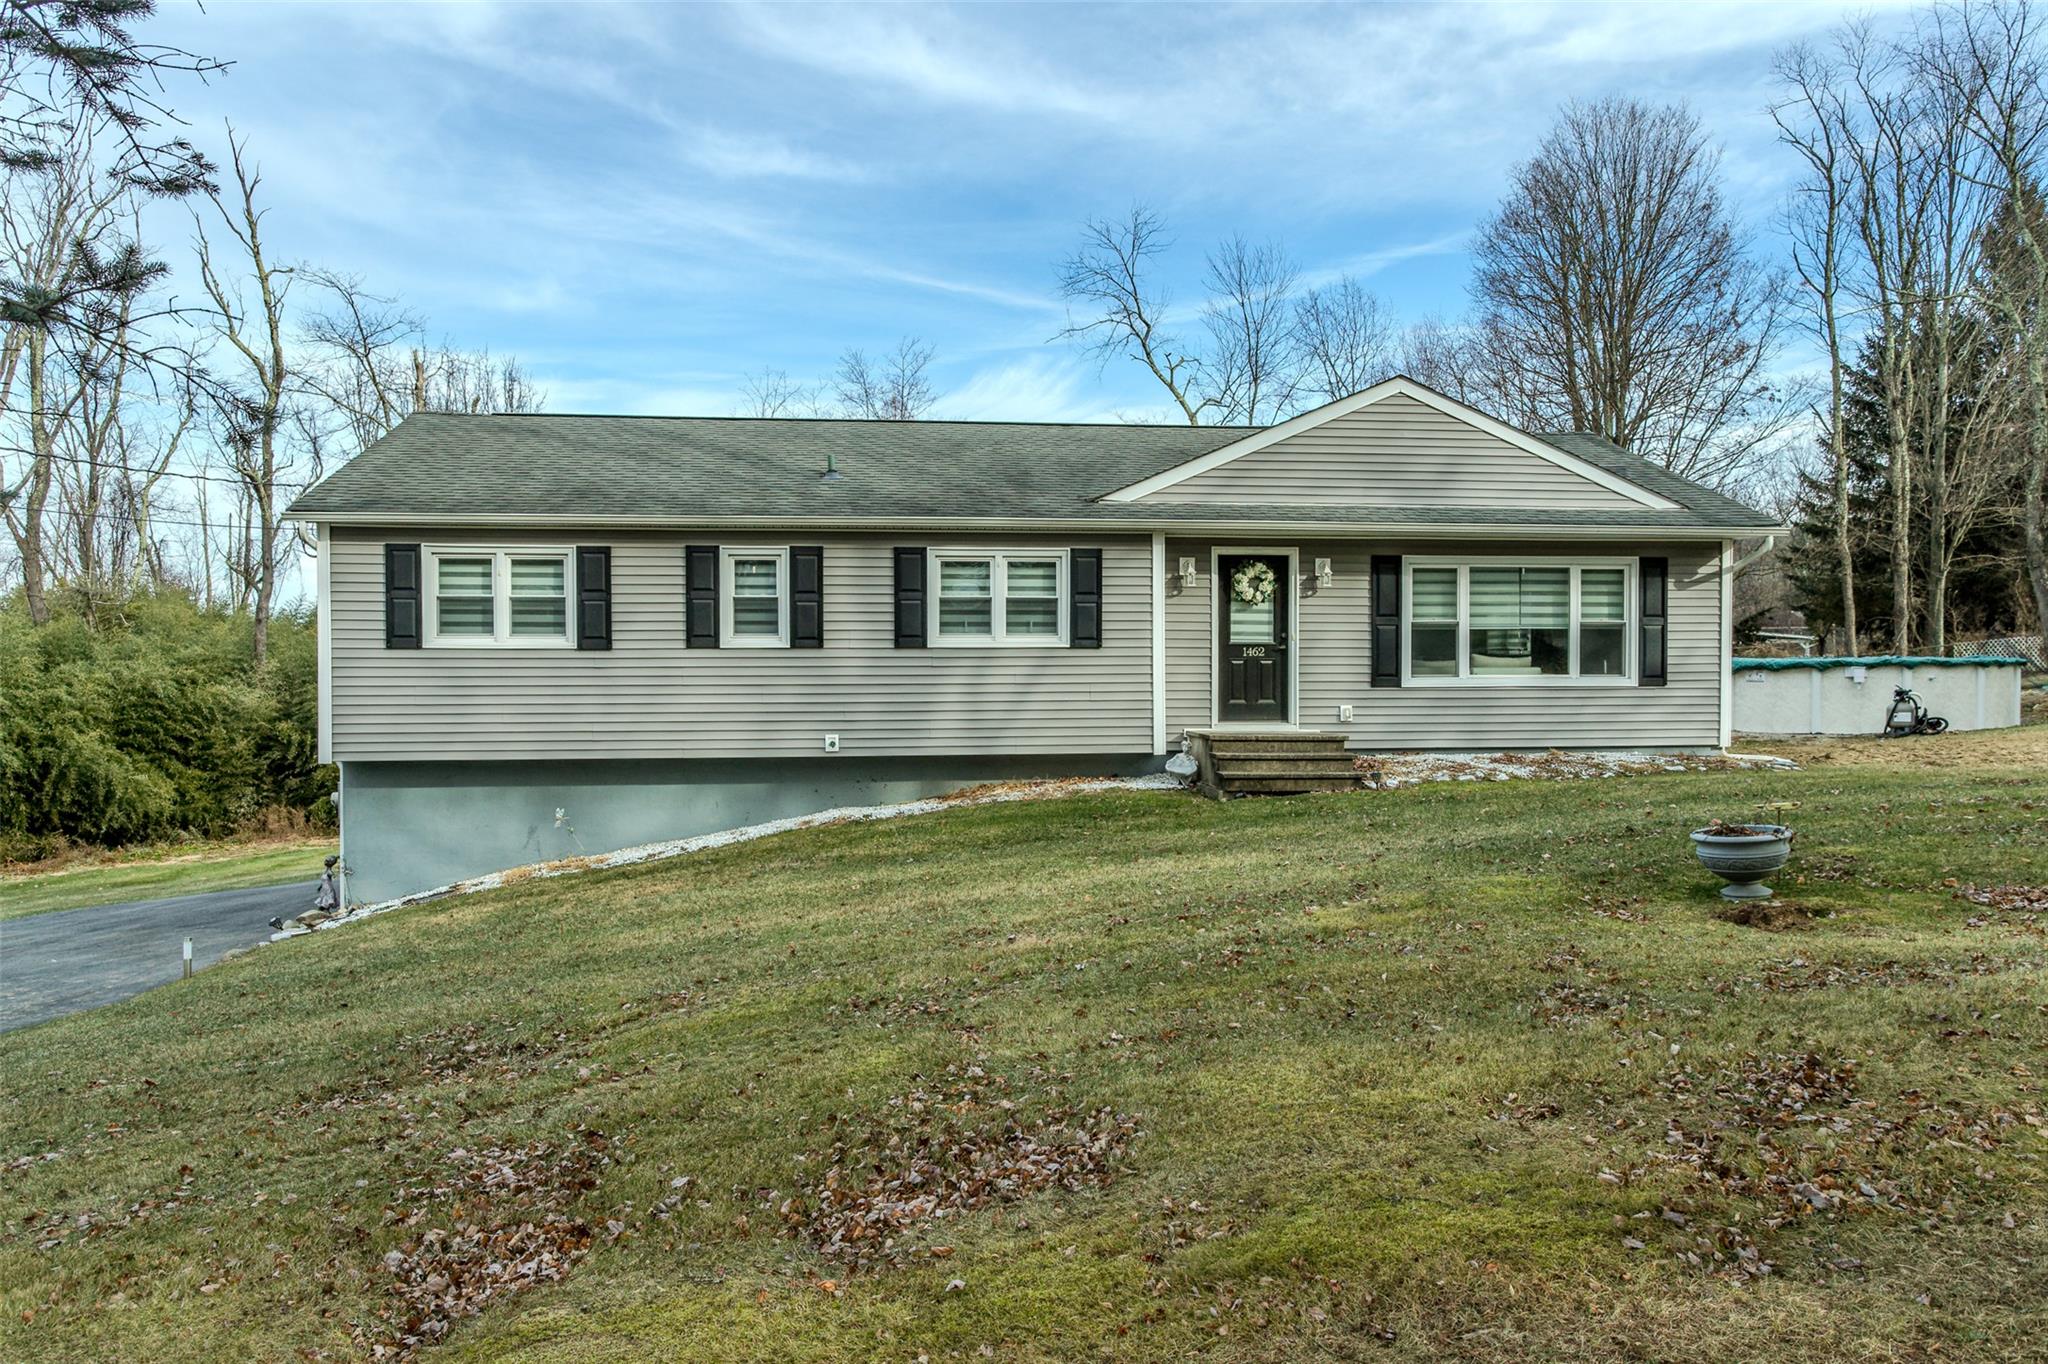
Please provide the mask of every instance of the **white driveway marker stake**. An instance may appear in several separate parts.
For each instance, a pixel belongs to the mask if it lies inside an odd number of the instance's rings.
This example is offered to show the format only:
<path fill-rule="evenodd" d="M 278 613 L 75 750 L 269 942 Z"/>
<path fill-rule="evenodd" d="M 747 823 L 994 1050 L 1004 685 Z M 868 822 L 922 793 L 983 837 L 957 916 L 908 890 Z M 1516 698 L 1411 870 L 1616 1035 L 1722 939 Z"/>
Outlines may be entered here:
<path fill-rule="evenodd" d="M 188 937 L 183 940 L 182 949 L 183 977 L 189 979 L 192 974 L 192 965 L 193 947 L 192 940 Z"/>

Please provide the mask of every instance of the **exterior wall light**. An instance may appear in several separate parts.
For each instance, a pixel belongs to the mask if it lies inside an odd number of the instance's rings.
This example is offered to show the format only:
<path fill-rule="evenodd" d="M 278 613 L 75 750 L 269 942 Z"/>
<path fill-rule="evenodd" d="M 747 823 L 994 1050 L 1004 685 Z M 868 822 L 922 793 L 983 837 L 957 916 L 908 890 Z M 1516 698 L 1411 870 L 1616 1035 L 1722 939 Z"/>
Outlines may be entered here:
<path fill-rule="evenodd" d="M 1197 561 L 1193 556 L 1179 558 L 1178 575 L 1182 588 L 1193 589 L 1197 583 Z"/>
<path fill-rule="evenodd" d="M 1314 575 L 1318 588 L 1328 588 L 1332 586 L 1334 579 L 1332 560 L 1326 557 L 1319 557 L 1314 560 Z"/>

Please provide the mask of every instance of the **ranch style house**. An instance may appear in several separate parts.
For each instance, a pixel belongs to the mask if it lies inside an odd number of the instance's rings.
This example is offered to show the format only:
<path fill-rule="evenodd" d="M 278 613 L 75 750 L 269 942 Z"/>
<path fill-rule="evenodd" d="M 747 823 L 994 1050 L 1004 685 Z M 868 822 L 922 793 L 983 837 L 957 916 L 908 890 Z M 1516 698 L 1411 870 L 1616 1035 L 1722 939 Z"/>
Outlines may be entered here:
<path fill-rule="evenodd" d="M 319 757 L 337 764 L 347 901 L 371 903 L 515 865 L 602 852 L 821 810 L 930 795 L 993 779 L 1156 771 L 1186 745 L 1235 743 L 1248 789 L 1281 789 L 1290 751 L 1344 759 L 1351 751 L 1586 748 L 1701 751 L 1726 747 L 1730 730 L 1731 581 L 1736 542 L 1785 532 L 1776 520 L 1588 434 L 1523 432 L 1403 377 L 1269 427 L 417 414 L 297 499 L 292 515 L 318 528 Z"/>

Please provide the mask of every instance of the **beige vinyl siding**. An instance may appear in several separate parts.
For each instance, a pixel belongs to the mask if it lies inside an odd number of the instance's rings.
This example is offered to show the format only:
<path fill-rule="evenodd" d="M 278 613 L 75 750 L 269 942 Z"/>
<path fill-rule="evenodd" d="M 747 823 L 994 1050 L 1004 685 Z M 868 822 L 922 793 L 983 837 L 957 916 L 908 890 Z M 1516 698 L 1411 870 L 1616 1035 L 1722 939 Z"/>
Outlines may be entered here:
<path fill-rule="evenodd" d="M 893 546 L 922 543 L 914 536 L 594 531 L 451 534 L 331 530 L 332 752 L 340 760 L 822 756 L 824 734 L 836 733 L 849 756 L 1140 753 L 1152 752 L 1150 537 L 945 539 L 926 543 L 975 547 L 1101 547 L 1104 572 L 1103 646 L 1098 650 L 1049 647 L 895 649 Z M 389 650 L 383 646 L 383 546 L 387 541 L 441 545 L 610 545 L 614 644 L 609 652 L 496 648 Z M 685 648 L 684 545 L 824 545 L 825 646 L 822 650 Z"/>
<path fill-rule="evenodd" d="M 1306 578 L 1318 556 L 1332 559 L 1332 586 L 1300 585 L 1293 645 L 1299 652 L 1296 721 L 1303 728 L 1346 733 L 1351 746 L 1366 750 L 1681 747 L 1718 747 L 1724 672 L 1719 543 L 1615 544 L 1384 542 L 1302 542 L 1299 563 Z M 1666 556 L 1670 565 L 1669 683 L 1662 688 L 1552 685 L 1373 688 L 1370 684 L 1370 557 L 1376 553 L 1551 557 Z M 1210 544 L 1205 541 L 1169 541 L 1169 565 L 1193 554 L 1203 575 L 1202 591 L 1167 597 L 1169 737 L 1210 724 L 1214 669 L 1209 640 L 1213 584 L 1208 581 Z M 1340 724 L 1338 707 L 1353 705 L 1353 722 Z"/>
<path fill-rule="evenodd" d="M 1553 509 L 1643 509 L 1641 504 L 1413 399 L 1397 393 L 1151 494 L 1139 501 L 1229 504 L 1515 507 Z"/>
<path fill-rule="evenodd" d="M 1174 737 L 1186 729 L 1206 728 L 1211 722 L 1213 662 L 1213 608 L 1215 597 L 1209 541 L 1168 538 L 1165 549 L 1167 574 L 1174 576 L 1165 599 L 1166 669 L 1166 728 L 1170 747 Z M 1177 575 L 1183 557 L 1194 557 L 1197 576 L 1194 587 L 1179 586 Z"/>

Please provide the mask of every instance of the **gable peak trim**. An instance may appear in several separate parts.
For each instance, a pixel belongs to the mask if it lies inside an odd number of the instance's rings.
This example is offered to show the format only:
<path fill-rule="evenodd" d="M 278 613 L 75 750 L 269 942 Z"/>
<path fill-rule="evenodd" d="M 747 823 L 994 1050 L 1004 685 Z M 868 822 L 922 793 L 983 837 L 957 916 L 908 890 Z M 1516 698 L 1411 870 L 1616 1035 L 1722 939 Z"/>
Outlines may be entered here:
<path fill-rule="evenodd" d="M 1400 374 L 1366 389 L 1258 431 L 1140 481 L 1104 494 L 1099 501 L 1116 503 L 1136 501 L 1296 435 L 1394 396 L 1408 397 L 1533 456 L 1652 510 L 1685 510 L 1681 506 L 1626 479 L 1496 419 L 1483 412 Z"/>

